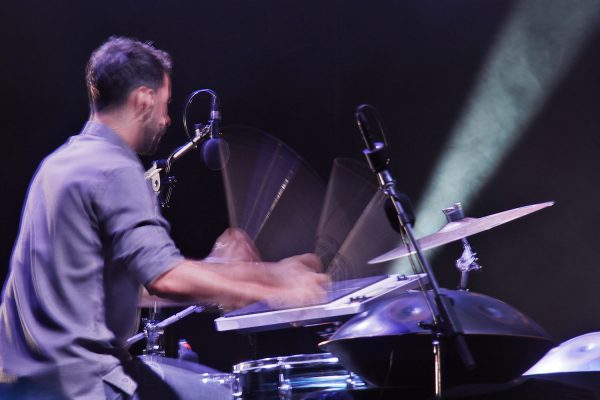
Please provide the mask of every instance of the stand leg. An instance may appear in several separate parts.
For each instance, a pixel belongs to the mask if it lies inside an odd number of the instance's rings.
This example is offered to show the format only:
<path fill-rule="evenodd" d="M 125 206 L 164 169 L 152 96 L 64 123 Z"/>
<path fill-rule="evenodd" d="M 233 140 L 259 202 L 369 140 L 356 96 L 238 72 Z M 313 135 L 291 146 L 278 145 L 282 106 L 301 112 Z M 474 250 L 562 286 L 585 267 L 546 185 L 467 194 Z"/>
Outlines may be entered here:
<path fill-rule="evenodd" d="M 440 342 L 438 338 L 434 338 L 432 341 L 434 360 L 434 398 L 438 400 L 442 400 L 442 382 L 441 347 Z"/>

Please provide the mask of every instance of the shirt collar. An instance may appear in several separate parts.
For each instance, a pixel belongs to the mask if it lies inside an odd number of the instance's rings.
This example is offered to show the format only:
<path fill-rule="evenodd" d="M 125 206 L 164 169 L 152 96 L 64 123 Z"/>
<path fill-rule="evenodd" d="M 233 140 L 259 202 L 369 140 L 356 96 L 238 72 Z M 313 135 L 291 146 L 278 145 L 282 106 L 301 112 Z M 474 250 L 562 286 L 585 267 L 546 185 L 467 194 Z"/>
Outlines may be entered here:
<path fill-rule="evenodd" d="M 88 120 L 85 125 L 80 134 L 83 135 L 92 135 L 103 139 L 126 150 L 131 154 L 137 157 L 137 153 L 111 128 L 101 122 L 92 120 Z"/>

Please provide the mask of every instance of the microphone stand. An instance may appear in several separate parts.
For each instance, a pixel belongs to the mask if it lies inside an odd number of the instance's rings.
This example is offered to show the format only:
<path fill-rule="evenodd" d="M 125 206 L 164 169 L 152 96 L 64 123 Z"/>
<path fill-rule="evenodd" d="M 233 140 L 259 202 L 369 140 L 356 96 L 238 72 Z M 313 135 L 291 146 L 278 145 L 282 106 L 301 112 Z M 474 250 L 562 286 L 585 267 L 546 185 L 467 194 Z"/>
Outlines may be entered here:
<path fill-rule="evenodd" d="M 210 125 L 205 125 L 197 124 L 195 127 L 195 137 L 185 144 L 174 150 L 167 159 L 155 160 L 150 168 L 145 172 L 144 176 L 146 180 L 150 180 L 153 189 L 159 200 L 161 207 L 166 208 L 170 207 L 170 200 L 173 189 L 176 183 L 176 177 L 169 175 L 173 164 L 184 155 L 200 146 L 203 142 L 211 138 L 211 129 Z"/>
<path fill-rule="evenodd" d="M 442 348 L 440 339 L 444 337 L 453 342 L 464 366 L 468 370 L 475 369 L 475 362 L 464 337 L 464 332 L 454 311 L 445 296 L 440 293 L 440 289 L 431 267 L 414 235 L 412 227 L 401 203 L 395 187 L 395 181 L 387 168 L 390 160 L 386 146 L 381 142 L 371 142 L 369 133 L 363 133 L 367 147 L 363 152 L 370 167 L 376 175 L 381 190 L 392 202 L 400 224 L 401 232 L 405 233 L 410 245 L 414 248 L 419 262 L 426 274 L 430 283 L 435 305 L 437 306 L 438 314 L 437 316 L 432 313 L 433 323 L 429 324 L 420 323 L 421 327 L 431 330 L 432 334 L 432 347 L 434 358 L 434 393 L 436 399 L 442 399 Z M 357 111 L 358 125 L 362 132 L 363 127 Z M 424 295 L 427 302 L 431 304 L 431 300 L 425 291 Z"/>
<path fill-rule="evenodd" d="M 183 115 L 183 123 L 186 133 L 190 139 L 187 143 L 177 148 L 169 155 L 167 159 L 155 160 L 150 168 L 144 173 L 144 178 L 151 181 L 151 185 L 158 198 L 162 208 L 169 208 L 172 191 L 176 183 L 176 178 L 170 174 L 173 164 L 187 153 L 195 149 L 207 140 L 212 138 L 220 117 L 217 94 L 213 90 L 207 89 L 203 89 L 193 92 L 187 99 Z M 207 307 L 203 306 L 193 305 L 174 315 L 160 322 L 156 319 L 160 309 L 156 302 L 150 316 L 144 323 L 144 331 L 127 339 L 127 345 L 129 346 L 145 338 L 147 339 L 145 354 L 157 356 L 164 356 L 164 351 L 161 347 L 159 340 L 165 327 L 177 321 L 194 312 L 201 312 Z M 212 97 L 210 119 L 206 125 L 198 124 L 194 126 L 195 137 L 190 137 L 187 125 L 187 111 L 194 97 L 201 93 L 207 93 Z"/>
<path fill-rule="evenodd" d="M 193 92 L 187 98 L 183 114 L 183 123 L 184 129 L 190 141 L 174 150 L 167 159 L 163 159 L 154 161 L 152 167 L 147 170 L 144 175 L 145 179 L 151 180 L 154 192 L 159 197 L 159 201 L 162 208 L 166 208 L 170 207 L 170 198 L 177 179 L 173 176 L 169 176 L 172 166 L 177 160 L 206 141 L 212 138 L 215 134 L 219 135 L 218 128 L 221 118 L 219 107 L 219 103 L 217 93 L 210 89 L 201 89 Z M 196 124 L 194 127 L 195 136 L 192 138 L 189 132 L 187 124 L 187 111 L 193 99 L 201 93 L 205 93 L 211 96 L 211 102 L 210 119 L 206 125 L 200 124 Z"/>

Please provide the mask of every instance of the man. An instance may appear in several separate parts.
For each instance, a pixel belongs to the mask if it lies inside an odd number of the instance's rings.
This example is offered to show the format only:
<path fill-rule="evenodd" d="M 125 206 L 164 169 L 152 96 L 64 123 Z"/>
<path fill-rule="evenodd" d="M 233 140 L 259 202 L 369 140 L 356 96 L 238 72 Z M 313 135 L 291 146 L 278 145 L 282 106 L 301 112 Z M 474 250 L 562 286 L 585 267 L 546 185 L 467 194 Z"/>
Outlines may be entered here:
<path fill-rule="evenodd" d="M 144 380 L 148 372 L 131 358 L 124 345 L 136 329 L 138 303 L 142 286 L 151 294 L 176 300 L 214 302 L 231 309 L 259 300 L 284 303 L 307 302 L 322 295 L 326 276 L 316 272 L 320 266 L 314 255 L 301 255 L 270 264 L 257 262 L 257 255 L 243 232 L 230 230 L 220 237 L 211 255 L 227 261 L 223 264 L 184 259 L 168 235 L 168 224 L 160 214 L 155 197 L 143 176 L 144 170 L 136 154 L 153 154 L 170 121 L 167 108 L 171 91 L 169 55 L 147 44 L 125 38 L 111 38 L 92 54 L 86 70 L 91 116 L 80 134 L 73 137 L 42 162 L 30 185 L 0 307 L 0 380 L 5 396 L 40 398 L 99 399 L 107 396 L 143 398 L 149 392 L 157 397 L 167 397 L 169 390 L 159 395 L 161 385 L 155 381 L 150 389 Z"/>

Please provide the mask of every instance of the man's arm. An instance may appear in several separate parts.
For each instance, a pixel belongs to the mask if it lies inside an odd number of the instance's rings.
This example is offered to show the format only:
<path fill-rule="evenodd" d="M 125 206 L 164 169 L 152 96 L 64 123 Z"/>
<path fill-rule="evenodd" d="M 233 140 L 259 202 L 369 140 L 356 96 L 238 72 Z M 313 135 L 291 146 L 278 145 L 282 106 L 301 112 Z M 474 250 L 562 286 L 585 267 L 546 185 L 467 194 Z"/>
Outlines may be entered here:
<path fill-rule="evenodd" d="M 283 306 L 310 304 L 322 298 L 325 293 L 324 286 L 330 281 L 326 275 L 314 271 L 319 262 L 316 256 L 307 254 L 292 257 L 273 263 L 235 261 L 219 264 L 202 261 L 185 260 L 147 285 L 150 294 L 182 302 L 218 303 L 227 309 L 235 309 L 257 301 L 266 301 L 274 305 Z"/>
<path fill-rule="evenodd" d="M 300 305 L 318 301 L 324 294 L 324 287 L 329 281 L 328 276 L 318 273 L 322 267 L 319 260 L 315 255 L 307 254 L 288 258 L 275 263 L 260 262 L 259 252 L 245 232 L 239 229 L 228 228 L 217 240 L 209 256 L 203 261 L 185 260 L 151 282 L 148 286 L 149 292 L 163 298 L 171 299 L 175 303 L 193 303 L 200 302 L 217 303 L 228 309 L 235 309 L 256 301 L 267 301 L 275 305 Z"/>

